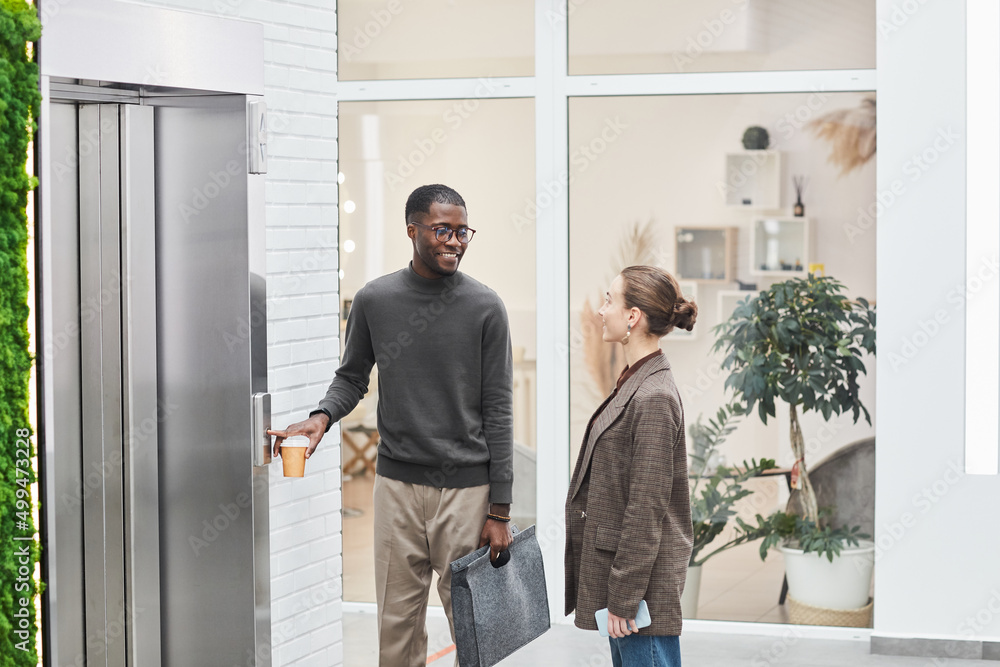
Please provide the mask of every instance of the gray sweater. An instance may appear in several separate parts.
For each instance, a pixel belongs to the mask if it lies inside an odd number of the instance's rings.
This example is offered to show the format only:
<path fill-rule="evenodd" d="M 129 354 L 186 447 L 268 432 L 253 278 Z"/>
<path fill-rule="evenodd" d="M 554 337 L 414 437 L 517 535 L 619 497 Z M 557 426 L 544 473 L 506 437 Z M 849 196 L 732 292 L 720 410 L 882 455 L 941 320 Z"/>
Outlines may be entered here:
<path fill-rule="evenodd" d="M 434 280 L 422 278 L 409 267 L 369 282 L 356 294 L 347 320 L 344 359 L 319 407 L 331 416 L 331 424 L 351 412 L 367 391 L 372 365 L 378 364 L 378 392 L 377 422 L 380 438 L 376 468 L 379 475 L 406 482 L 445 488 L 461 488 L 490 484 L 490 503 L 510 503 L 512 482 L 512 358 L 507 312 L 496 292 L 461 272 L 450 277 Z"/>

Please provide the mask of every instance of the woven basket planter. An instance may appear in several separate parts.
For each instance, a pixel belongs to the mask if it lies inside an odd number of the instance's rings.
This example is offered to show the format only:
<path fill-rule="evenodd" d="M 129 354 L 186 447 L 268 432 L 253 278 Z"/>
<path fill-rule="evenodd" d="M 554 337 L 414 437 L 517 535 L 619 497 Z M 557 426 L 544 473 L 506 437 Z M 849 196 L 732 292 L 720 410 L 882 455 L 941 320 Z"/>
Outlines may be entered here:
<path fill-rule="evenodd" d="M 816 607 L 797 601 L 789 595 L 787 598 L 789 622 L 793 624 L 844 627 L 871 627 L 873 604 L 870 598 L 868 605 L 857 609 L 845 610 L 838 610 Z"/>

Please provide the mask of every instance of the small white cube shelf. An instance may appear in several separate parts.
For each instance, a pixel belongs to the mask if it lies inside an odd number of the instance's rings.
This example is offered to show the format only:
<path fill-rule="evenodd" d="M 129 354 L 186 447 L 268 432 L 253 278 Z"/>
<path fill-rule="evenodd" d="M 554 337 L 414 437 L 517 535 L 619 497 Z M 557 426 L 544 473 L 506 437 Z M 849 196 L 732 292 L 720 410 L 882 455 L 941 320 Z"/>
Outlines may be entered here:
<path fill-rule="evenodd" d="M 676 328 L 665 337 L 665 341 L 688 341 L 696 339 L 700 326 L 697 322 L 691 332 L 682 329 Z M 687 280 L 678 280 L 678 284 L 685 299 L 696 302 L 698 301 L 698 282 Z"/>
<path fill-rule="evenodd" d="M 772 150 L 752 150 L 736 153 L 730 153 L 725 155 L 725 178 L 722 185 L 724 200 L 726 206 L 756 210 L 778 210 L 781 206 L 781 152 Z"/>
<path fill-rule="evenodd" d="M 722 283 L 734 280 L 736 271 L 737 235 L 738 228 L 734 227 L 676 227 L 675 232 L 676 247 L 675 252 L 676 264 L 675 277 L 679 280 L 694 280 L 704 282 Z"/>
<path fill-rule="evenodd" d="M 758 216 L 752 220 L 750 230 L 750 271 L 752 275 L 787 278 L 794 277 L 807 277 L 808 267 L 812 260 L 810 238 L 810 219 L 805 217 Z"/>

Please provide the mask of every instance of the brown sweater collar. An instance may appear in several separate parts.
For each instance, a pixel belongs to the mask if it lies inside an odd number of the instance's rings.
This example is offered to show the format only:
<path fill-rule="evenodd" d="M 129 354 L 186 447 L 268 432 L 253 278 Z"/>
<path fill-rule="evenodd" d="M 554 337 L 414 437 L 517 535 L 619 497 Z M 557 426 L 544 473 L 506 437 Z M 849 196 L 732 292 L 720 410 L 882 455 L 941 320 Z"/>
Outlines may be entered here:
<path fill-rule="evenodd" d="M 626 381 L 636 373 L 642 366 L 644 364 L 655 357 L 663 354 L 661 349 L 657 349 L 656 351 L 640 359 L 630 366 L 627 365 L 623 370 L 616 384 L 616 390 L 620 390 Z"/>

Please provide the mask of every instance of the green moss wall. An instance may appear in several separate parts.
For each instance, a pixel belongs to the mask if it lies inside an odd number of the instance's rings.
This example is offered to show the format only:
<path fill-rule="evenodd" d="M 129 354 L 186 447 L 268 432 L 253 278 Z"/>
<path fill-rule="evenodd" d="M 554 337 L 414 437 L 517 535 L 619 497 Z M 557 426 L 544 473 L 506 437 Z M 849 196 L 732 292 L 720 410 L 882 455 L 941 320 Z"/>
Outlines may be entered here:
<path fill-rule="evenodd" d="M 31 357 L 27 321 L 29 315 L 26 253 L 28 234 L 26 210 L 28 193 L 35 183 L 26 173 L 27 150 L 40 101 L 36 64 L 28 59 L 27 43 L 38 40 L 40 29 L 35 7 L 21 0 L 0 0 L 0 667 L 37 666 L 34 573 L 38 552 L 32 515 L 31 484 L 35 480 L 30 461 L 34 454 L 28 416 Z"/>

